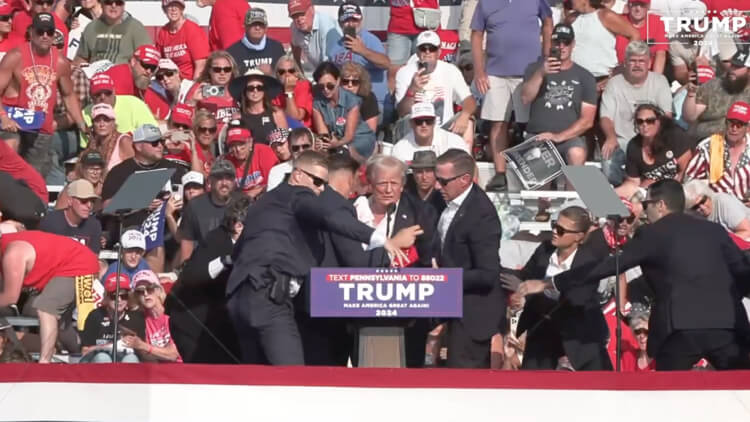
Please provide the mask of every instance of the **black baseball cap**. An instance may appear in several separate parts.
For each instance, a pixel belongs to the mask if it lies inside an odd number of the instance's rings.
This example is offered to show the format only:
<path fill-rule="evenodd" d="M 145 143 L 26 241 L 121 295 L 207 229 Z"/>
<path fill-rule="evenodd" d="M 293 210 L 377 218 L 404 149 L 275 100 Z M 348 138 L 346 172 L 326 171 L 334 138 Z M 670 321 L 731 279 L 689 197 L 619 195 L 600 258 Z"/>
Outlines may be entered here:
<path fill-rule="evenodd" d="M 101 153 L 97 151 L 89 151 L 82 155 L 81 160 L 82 164 L 87 165 L 104 165 L 105 162 Z"/>
<path fill-rule="evenodd" d="M 564 23 L 561 23 L 554 26 L 551 38 L 553 40 L 568 41 L 572 41 L 576 38 L 572 26 Z"/>
<path fill-rule="evenodd" d="M 360 6 L 354 3 L 348 2 L 343 4 L 339 7 L 338 14 L 338 19 L 340 23 L 342 23 L 350 19 L 354 19 L 361 20 L 363 16 Z"/>
<path fill-rule="evenodd" d="M 33 17 L 31 28 L 35 30 L 48 31 L 48 30 L 55 31 L 55 23 L 54 19 L 52 15 L 48 13 L 39 13 Z"/>

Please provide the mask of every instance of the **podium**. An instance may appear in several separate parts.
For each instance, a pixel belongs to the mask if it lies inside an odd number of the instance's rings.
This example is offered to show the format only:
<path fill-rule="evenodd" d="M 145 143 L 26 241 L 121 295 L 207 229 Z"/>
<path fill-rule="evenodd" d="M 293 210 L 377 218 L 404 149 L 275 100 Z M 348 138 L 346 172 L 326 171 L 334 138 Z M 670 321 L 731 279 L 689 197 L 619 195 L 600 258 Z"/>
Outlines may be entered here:
<path fill-rule="evenodd" d="M 406 366 L 406 355 L 405 324 L 411 318 L 461 318 L 463 307 L 463 270 L 459 268 L 312 268 L 310 282 L 310 317 L 345 318 L 357 321 L 359 346 L 358 351 L 359 367 L 399 368 Z"/>

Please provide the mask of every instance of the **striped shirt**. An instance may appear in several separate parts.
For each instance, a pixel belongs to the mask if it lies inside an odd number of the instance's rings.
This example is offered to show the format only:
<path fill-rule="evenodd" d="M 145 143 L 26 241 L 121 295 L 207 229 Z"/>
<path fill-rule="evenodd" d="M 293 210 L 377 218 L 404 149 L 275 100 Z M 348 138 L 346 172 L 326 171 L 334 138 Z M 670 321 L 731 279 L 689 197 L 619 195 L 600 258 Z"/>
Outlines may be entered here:
<path fill-rule="evenodd" d="M 740 156 L 734 169 L 732 171 L 728 143 L 724 142 L 724 170 L 721 178 L 715 183 L 709 183 L 709 185 L 715 192 L 722 192 L 733 195 L 743 202 L 745 199 L 745 195 L 750 187 L 750 134 L 747 134 L 745 142 L 745 149 Z M 686 180 L 699 179 L 708 180 L 709 176 L 710 160 L 710 137 L 702 141 L 698 144 L 696 153 L 689 163 L 686 170 Z"/>

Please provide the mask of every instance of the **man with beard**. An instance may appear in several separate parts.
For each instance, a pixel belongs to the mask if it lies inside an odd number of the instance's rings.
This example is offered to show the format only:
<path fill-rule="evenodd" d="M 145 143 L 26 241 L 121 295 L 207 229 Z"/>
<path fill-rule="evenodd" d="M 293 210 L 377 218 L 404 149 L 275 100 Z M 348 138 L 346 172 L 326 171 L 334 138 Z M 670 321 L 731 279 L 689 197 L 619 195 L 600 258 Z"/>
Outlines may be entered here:
<path fill-rule="evenodd" d="M 624 72 L 611 78 L 602 94 L 600 110 L 600 125 L 605 137 L 605 141 L 601 149 L 603 161 L 602 166 L 603 171 L 613 185 L 618 186 L 624 181 L 624 167 L 628 142 L 636 135 L 634 121 L 634 106 L 641 103 L 654 103 L 663 110 L 672 110 L 672 96 L 668 81 L 663 75 L 649 70 L 651 66 L 650 48 L 644 41 L 633 41 L 628 44 L 625 53 Z M 671 117 L 671 111 L 664 112 Z"/>
<path fill-rule="evenodd" d="M 55 31 L 55 22 L 53 16 L 48 13 L 38 13 L 33 19 L 29 32 L 29 43 L 24 43 L 7 53 L 0 63 L 0 92 L 4 93 L 0 108 L 0 126 L 4 132 L 21 132 L 20 155 L 44 177 L 50 172 L 52 165 L 51 145 L 55 122 L 53 113 L 57 100 L 58 90 L 69 113 L 80 131 L 86 129 L 81 113 L 79 101 L 72 88 L 70 65 L 62 53 L 53 46 Z M 19 124 L 8 116 L 2 105 L 13 105 L 25 109 L 43 112 L 43 121 L 39 129 L 21 131 Z"/>
<path fill-rule="evenodd" d="M 692 124 L 689 133 L 693 141 L 699 141 L 713 134 L 722 132 L 724 123 L 724 117 L 732 104 L 738 101 L 750 102 L 750 88 L 748 72 L 750 65 L 750 59 L 747 51 L 740 50 L 732 58 L 730 63 L 731 67 L 723 77 L 712 79 L 704 85 L 697 86 L 692 78 L 688 85 L 688 93 L 682 107 L 682 118 Z"/>
<path fill-rule="evenodd" d="M 162 55 L 154 45 L 146 44 L 137 48 L 128 62 L 111 67 L 103 73 L 108 74 L 115 82 L 116 92 L 120 95 L 131 95 L 143 99 L 145 93 L 151 82 L 151 78 L 156 72 Z"/>
<path fill-rule="evenodd" d="M 726 120 L 726 126 L 724 130 L 716 132 L 699 143 L 696 149 L 696 153 L 688 164 L 685 173 L 686 181 L 695 179 L 706 180 L 711 188 L 717 192 L 723 192 L 734 196 L 739 200 L 747 203 L 750 190 L 750 156 L 748 128 L 750 121 L 750 103 L 738 101 L 732 104 L 722 121 Z"/>

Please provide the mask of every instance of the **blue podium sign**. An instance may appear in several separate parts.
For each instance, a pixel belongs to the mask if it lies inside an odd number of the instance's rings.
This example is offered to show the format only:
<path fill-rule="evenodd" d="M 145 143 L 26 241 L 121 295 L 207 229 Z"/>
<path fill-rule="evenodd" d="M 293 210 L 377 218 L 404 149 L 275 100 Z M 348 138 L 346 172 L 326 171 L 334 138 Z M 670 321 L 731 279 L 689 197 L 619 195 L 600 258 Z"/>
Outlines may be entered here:
<path fill-rule="evenodd" d="M 462 284 L 463 270 L 459 268 L 442 268 L 438 269 L 424 268 L 312 268 L 311 273 L 311 296 L 310 301 L 312 317 L 338 317 L 361 318 L 386 317 L 445 317 L 458 318 L 462 317 L 462 307 L 463 289 Z"/>

